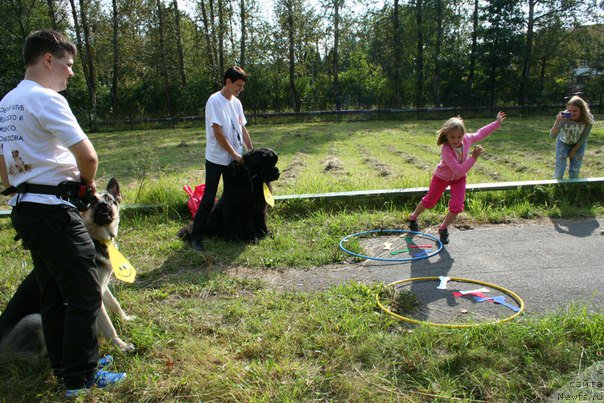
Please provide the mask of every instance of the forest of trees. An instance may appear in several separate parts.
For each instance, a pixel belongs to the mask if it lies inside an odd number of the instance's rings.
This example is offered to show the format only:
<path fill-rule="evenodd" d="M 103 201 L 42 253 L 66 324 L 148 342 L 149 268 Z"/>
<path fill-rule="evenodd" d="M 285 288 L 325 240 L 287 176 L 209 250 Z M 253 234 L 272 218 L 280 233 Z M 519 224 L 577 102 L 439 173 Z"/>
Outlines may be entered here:
<path fill-rule="evenodd" d="M 574 68 L 589 67 L 593 77 L 580 88 L 591 102 L 601 102 L 604 85 L 604 2 L 597 0 L 388 0 L 378 3 L 366 0 L 272 0 L 271 4 L 261 0 L 1 0 L 0 7 L 4 22 L 0 25 L 0 97 L 22 80 L 24 68 L 21 56 L 22 41 L 33 29 L 54 28 L 67 34 L 78 47 L 75 74 L 65 94 L 77 114 L 104 121 L 131 118 L 200 116 L 208 96 L 220 86 L 224 69 L 236 63 L 252 74 L 241 97 L 247 112 L 309 111 L 377 108 L 414 108 L 452 106 L 493 106 L 558 104 L 575 90 Z"/>

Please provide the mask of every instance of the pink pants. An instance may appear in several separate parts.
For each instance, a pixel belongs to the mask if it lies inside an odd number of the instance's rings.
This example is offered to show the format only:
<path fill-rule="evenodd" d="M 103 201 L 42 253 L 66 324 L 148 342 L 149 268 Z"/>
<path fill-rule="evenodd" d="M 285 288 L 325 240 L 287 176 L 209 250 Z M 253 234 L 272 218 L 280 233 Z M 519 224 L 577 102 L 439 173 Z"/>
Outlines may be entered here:
<path fill-rule="evenodd" d="M 422 198 L 421 202 L 424 207 L 428 209 L 433 208 L 437 203 L 448 186 L 450 186 L 450 194 L 451 196 L 449 204 L 449 212 L 457 214 L 464 210 L 464 206 L 466 187 L 466 176 L 454 181 L 449 181 L 441 179 L 435 175 L 433 175 L 427 194 Z"/>

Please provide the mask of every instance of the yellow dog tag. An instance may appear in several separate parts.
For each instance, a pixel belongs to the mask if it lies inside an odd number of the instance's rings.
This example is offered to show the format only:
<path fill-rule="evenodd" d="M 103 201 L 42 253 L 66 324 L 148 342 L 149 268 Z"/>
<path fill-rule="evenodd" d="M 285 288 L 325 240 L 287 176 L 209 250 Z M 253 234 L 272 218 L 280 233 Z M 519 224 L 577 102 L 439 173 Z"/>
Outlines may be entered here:
<path fill-rule="evenodd" d="M 263 183 L 263 187 L 264 197 L 266 202 L 269 206 L 274 207 L 274 198 L 270 189 L 267 184 L 268 183 Z"/>
<path fill-rule="evenodd" d="M 112 240 L 103 242 L 107 246 L 109 254 L 110 261 L 116 278 L 122 281 L 126 282 L 133 283 L 136 275 L 136 271 L 130 263 L 118 250 Z"/>

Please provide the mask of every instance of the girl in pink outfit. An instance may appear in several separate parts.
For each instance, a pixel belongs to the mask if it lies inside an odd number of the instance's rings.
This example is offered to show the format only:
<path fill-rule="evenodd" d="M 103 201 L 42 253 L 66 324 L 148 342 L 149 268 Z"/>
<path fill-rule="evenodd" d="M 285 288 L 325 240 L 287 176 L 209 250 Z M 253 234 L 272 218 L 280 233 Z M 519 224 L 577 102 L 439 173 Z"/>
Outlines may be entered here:
<path fill-rule="evenodd" d="M 466 134 L 463 120 L 459 117 L 454 117 L 447 120 L 438 132 L 437 145 L 442 145 L 441 154 L 441 159 L 432 178 L 428 192 L 418 204 L 415 210 L 409 217 L 410 231 L 419 231 L 417 219 L 422 212 L 435 206 L 447 187 L 450 187 L 450 194 L 449 211 L 443 220 L 438 230 L 441 242 L 445 245 L 449 243 L 448 227 L 464 209 L 467 173 L 474 165 L 480 155 L 484 152 L 484 148 L 479 145 L 475 146 L 470 156 L 468 155 L 471 145 L 485 138 L 498 129 L 506 117 L 506 113 L 499 111 L 495 121 L 473 133 Z"/>

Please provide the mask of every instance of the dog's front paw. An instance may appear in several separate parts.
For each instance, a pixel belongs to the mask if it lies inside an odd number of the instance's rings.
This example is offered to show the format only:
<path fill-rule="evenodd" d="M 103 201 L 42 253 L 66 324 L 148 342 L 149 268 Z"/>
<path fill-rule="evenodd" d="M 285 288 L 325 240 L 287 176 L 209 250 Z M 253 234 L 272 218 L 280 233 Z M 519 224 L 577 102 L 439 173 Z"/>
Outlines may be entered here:
<path fill-rule="evenodd" d="M 135 346 L 131 343 L 127 343 L 123 349 L 121 350 L 125 353 L 131 354 L 135 352 L 136 350 Z"/>
<path fill-rule="evenodd" d="M 138 316 L 132 315 L 128 315 L 124 313 L 121 316 L 121 318 L 125 321 L 134 321 L 137 317 Z"/>
<path fill-rule="evenodd" d="M 132 343 L 126 343 L 120 339 L 116 337 L 113 341 L 118 347 L 121 351 L 128 354 L 131 353 L 135 352 L 136 348 L 135 347 Z"/>

